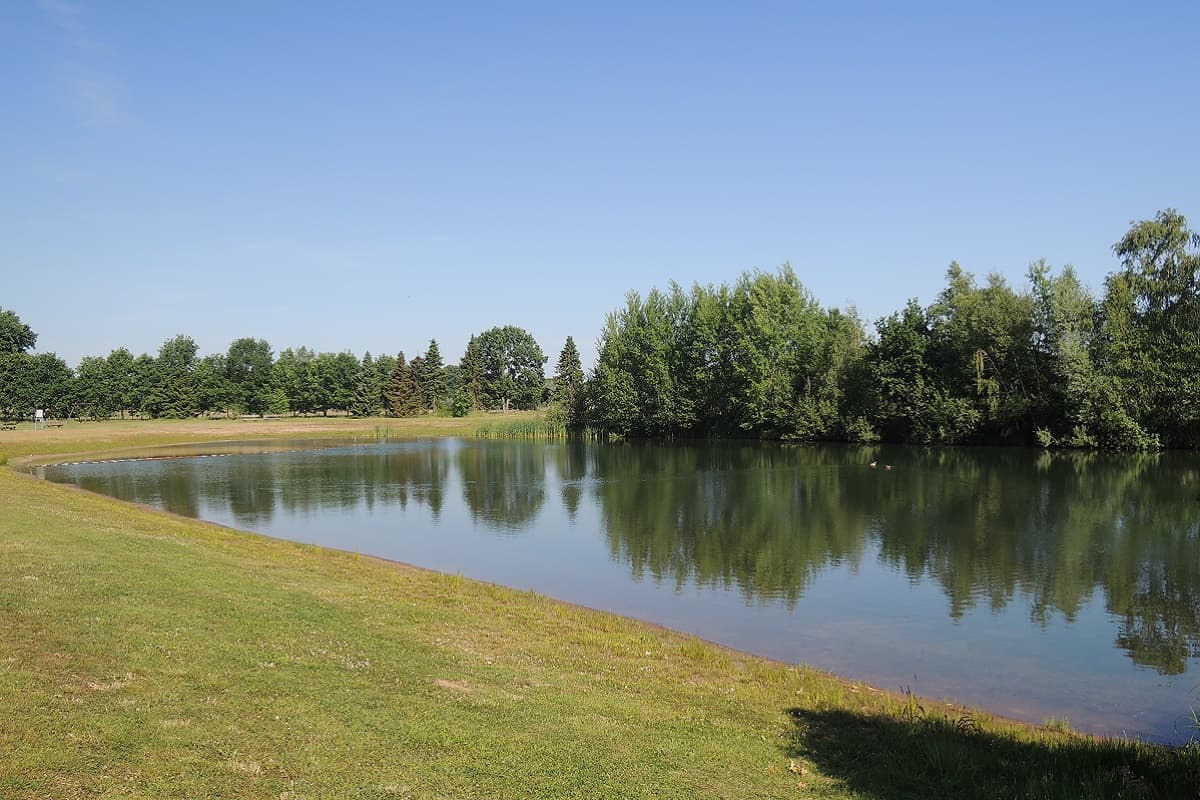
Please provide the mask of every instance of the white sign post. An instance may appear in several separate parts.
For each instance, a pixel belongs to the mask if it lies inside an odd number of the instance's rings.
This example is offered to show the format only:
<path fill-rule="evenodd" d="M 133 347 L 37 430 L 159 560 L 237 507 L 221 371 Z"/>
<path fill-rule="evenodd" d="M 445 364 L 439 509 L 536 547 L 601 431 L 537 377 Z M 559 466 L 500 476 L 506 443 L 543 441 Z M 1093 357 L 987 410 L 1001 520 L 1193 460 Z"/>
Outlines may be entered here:
<path fill-rule="evenodd" d="M 45 425 L 45 417 L 43 409 L 36 409 L 34 415 L 35 429 L 43 429 Z"/>

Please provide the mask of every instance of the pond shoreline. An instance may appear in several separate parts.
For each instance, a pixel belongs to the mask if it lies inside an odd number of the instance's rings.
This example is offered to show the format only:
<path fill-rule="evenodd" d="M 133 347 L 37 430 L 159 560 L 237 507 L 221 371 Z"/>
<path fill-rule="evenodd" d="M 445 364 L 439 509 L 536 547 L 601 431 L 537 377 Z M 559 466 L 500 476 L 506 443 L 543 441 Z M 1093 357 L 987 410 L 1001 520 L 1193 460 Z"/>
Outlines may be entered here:
<path fill-rule="evenodd" d="M 1063 743 L 1078 742 L 1088 756 L 1079 758 L 1080 768 L 1085 761 L 1091 765 L 1096 754 L 1102 751 L 1110 753 L 1105 758 L 1114 759 L 1106 769 L 1114 769 L 1113 764 L 1126 763 L 1139 774 L 1150 775 L 1153 782 L 1170 781 L 1169 775 L 1176 774 L 1183 780 L 1194 766 L 1183 750 L 1070 734 L 1040 726 L 1000 719 L 990 714 L 881 690 L 804 667 L 798 670 L 784 663 L 742 653 L 727 647 L 704 642 L 697 637 L 679 634 L 668 628 L 636 619 L 617 617 L 579 605 L 438 572 L 391 559 L 310 545 L 303 545 L 234 528 L 177 516 L 148 507 L 139 507 L 104 498 L 82 489 L 63 494 L 60 487 L 43 484 L 48 492 L 36 491 L 38 503 L 50 508 L 56 505 L 79 505 L 64 498 L 77 495 L 87 517 L 137 519 L 136 527 L 147 531 L 144 536 L 183 543 L 186 550 L 199 546 L 205 553 L 210 549 L 207 540 L 221 552 L 277 552 L 283 558 L 271 570 L 287 569 L 284 564 L 294 559 L 318 562 L 319 574 L 358 574 L 360 569 L 377 575 L 372 564 L 398 575 L 393 578 L 370 578 L 372 582 L 415 581 L 453 595 L 465 592 L 473 597 L 503 598 L 504 605 L 515 603 L 532 627 L 546 625 L 548 620 L 564 618 L 571 622 L 563 631 L 592 630 L 585 638 L 606 636 L 605 631 L 617 630 L 639 642 L 649 642 L 647 654 L 666 648 L 679 648 L 679 654 L 668 659 L 687 673 L 705 677 L 692 679 L 705 686 L 723 681 L 721 675 L 741 675 L 737 688 L 763 698 L 750 703 L 756 709 L 765 699 L 766 709 L 773 708 L 763 719 L 768 720 L 807 693 L 821 696 L 819 702 L 807 709 L 801 701 L 790 718 L 807 720 L 809 728 L 820 728 L 827 720 L 826 714 L 837 708 L 865 715 L 863 724 L 879 725 L 890 732 L 891 719 L 901 725 L 912 725 L 932 735 L 946 734 L 937 720 L 946 719 L 951 740 L 969 745 L 977 734 L 968 732 L 965 738 L 953 732 L 957 720 L 970 719 L 968 727 L 977 726 L 989 736 L 1014 737 L 1025 746 L 1042 747 L 1027 742 L 1056 742 L 1051 753 L 1075 746 Z M 831 796 L 839 796 L 832 787 L 856 780 L 838 774 L 842 764 L 834 755 L 824 754 L 820 743 L 789 733 L 785 738 L 792 743 L 777 751 L 776 770 L 781 770 L 783 779 L 794 779 L 800 770 L 807 771 L 811 785 L 830 787 Z M 643 668 L 660 660 L 656 657 L 646 661 L 638 649 L 637 655 L 621 650 L 616 660 L 632 659 L 629 672 L 616 683 L 635 678 L 635 686 L 647 678 Z M 669 682 L 677 688 L 664 687 L 653 691 L 663 693 L 668 706 L 680 708 L 693 701 L 671 696 L 687 686 L 676 679 Z M 1001 776 L 1002 785 L 1009 786 L 1011 777 L 1003 777 L 1003 768 L 997 763 L 980 762 L 979 768 Z M 607 659 L 593 663 L 585 653 L 580 664 L 592 664 L 591 670 L 599 668 Z M 549 643 L 532 640 L 527 644 L 535 651 L 543 650 Z M 513 788 L 506 790 L 500 786 L 493 791 L 504 796 L 518 796 Z M 802 683 L 800 696 L 786 686 L 797 679 Z M 620 761 L 614 761 L 603 747 L 600 759 L 611 766 Z M 590 697 L 602 696 L 604 691 L 594 686 L 585 690 Z M 723 762 L 730 755 L 719 748 L 713 758 Z M 560 675 L 547 674 L 546 683 L 565 679 Z M 518 643 L 510 657 L 519 659 L 522 646 Z M 276 557 L 259 553 L 258 557 L 276 564 Z M 1183 759 L 1163 772 L 1162 763 Z M 1056 779 L 1074 780 L 1069 769 Z M 66 605 L 59 609 L 66 617 L 75 614 Z M 756 676 L 749 685 L 743 682 L 747 672 Z M 10 523 L 0 526 L 0 530 L 17 530 Z M 926 783 L 930 790 L 944 784 Z M 481 628 L 468 635 L 474 637 L 481 635 Z M 112 526 L 99 519 L 101 529 Z M 175 530 L 154 532 L 164 526 Z M 486 664 L 478 664 L 475 669 L 486 670 Z M 1151 762 L 1158 765 L 1152 769 L 1145 764 Z M 0 780 L 4 777 L 4 769 L 0 767 Z M 770 785 L 783 786 L 776 779 Z M 461 600 L 471 605 L 479 601 Z M 354 776 L 343 776 L 353 783 Z M 25 722 L 34 721 L 24 716 Z M 715 746 L 710 741 L 705 747 Z"/>

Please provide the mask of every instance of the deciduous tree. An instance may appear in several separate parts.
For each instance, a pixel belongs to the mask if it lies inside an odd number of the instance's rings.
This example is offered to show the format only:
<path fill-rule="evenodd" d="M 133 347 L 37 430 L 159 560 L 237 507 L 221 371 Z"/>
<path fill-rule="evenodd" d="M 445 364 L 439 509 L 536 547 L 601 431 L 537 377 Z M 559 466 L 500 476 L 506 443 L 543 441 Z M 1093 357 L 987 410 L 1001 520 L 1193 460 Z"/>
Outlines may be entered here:
<path fill-rule="evenodd" d="M 23 353 L 33 348 L 36 344 L 37 336 L 30 327 L 22 322 L 15 312 L 0 308 L 0 353 Z"/>
<path fill-rule="evenodd" d="M 231 343 L 225 361 L 225 375 L 233 391 L 235 402 L 244 413 L 261 415 L 265 413 L 272 385 L 273 352 L 266 339 L 238 338 Z"/>
<path fill-rule="evenodd" d="M 483 382 L 482 394 L 486 406 L 506 411 L 511 407 L 526 409 L 535 408 L 541 400 L 545 379 L 543 368 L 547 359 L 531 334 L 518 326 L 493 327 L 478 336 L 477 342 Z"/>

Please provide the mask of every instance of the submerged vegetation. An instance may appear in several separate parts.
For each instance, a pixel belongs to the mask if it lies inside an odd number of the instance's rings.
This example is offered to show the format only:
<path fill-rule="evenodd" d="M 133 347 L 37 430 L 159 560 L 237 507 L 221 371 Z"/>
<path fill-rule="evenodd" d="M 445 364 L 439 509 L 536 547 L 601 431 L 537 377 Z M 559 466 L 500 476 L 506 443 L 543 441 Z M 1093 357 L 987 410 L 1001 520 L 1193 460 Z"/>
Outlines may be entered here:
<path fill-rule="evenodd" d="M 0 698 L 4 702 L 0 795 L 15 798 L 108 796 L 395 797 L 760 797 L 897 798 L 942 797 L 1187 798 L 1200 786 L 1200 747 L 1166 748 L 1016 724 L 979 712 L 848 682 L 802 667 L 764 661 L 640 623 L 551 601 L 543 597 L 314 547 L 239 533 L 40 482 L 3 469 L 0 482 Z M 80 452 L 106 442 L 117 422 L 55 431 L 62 452 Z M 510 458 L 499 448 L 484 447 L 458 458 Z M 174 423 L 195 434 L 231 423 Z M 346 420 L 347 429 L 370 435 L 373 425 Z M 524 466 L 509 462 L 503 471 L 519 479 Z"/>

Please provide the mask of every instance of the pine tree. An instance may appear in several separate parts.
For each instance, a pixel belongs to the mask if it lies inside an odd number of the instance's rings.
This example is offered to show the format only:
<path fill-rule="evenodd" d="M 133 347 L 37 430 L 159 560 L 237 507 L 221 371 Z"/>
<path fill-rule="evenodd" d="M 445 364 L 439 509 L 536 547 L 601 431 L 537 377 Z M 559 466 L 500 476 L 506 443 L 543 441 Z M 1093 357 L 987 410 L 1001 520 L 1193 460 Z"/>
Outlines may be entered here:
<path fill-rule="evenodd" d="M 447 390 L 447 380 L 439 347 L 435 339 L 431 339 L 424 360 L 422 382 L 422 387 L 426 408 L 435 410 L 444 403 Z"/>
<path fill-rule="evenodd" d="M 460 363 L 461 375 L 461 387 L 470 399 L 470 410 L 477 410 L 482 407 L 483 373 L 483 367 L 481 354 L 477 337 L 472 335 Z"/>
<path fill-rule="evenodd" d="M 161 409 L 160 413 L 162 417 L 179 419 L 188 418 L 195 415 L 198 409 L 195 388 L 190 375 L 178 373 L 168 377 L 160 391 Z"/>
<path fill-rule="evenodd" d="M 388 409 L 393 416 L 404 417 L 415 416 L 420 413 L 422 404 L 417 383 L 414 381 L 412 370 L 402 351 L 397 357 L 396 364 L 390 378 L 386 394 Z"/>
<path fill-rule="evenodd" d="M 561 406 L 568 416 L 568 420 L 573 423 L 578 422 L 580 417 L 578 411 L 584 377 L 580 356 L 572 337 L 568 336 L 557 363 L 555 375 L 553 379 L 553 400 Z"/>
<path fill-rule="evenodd" d="M 358 417 L 367 417 L 376 414 L 379 409 L 378 401 L 381 393 L 381 389 L 375 363 L 370 353 L 364 354 L 355 384 L 355 393 L 350 410 L 352 415 Z"/>
<path fill-rule="evenodd" d="M 396 358 L 387 354 L 383 354 L 376 358 L 374 365 L 375 373 L 375 384 L 378 390 L 374 403 L 374 407 L 388 413 L 389 405 L 387 398 L 391 377 L 396 365 Z"/>
<path fill-rule="evenodd" d="M 416 408 L 415 414 L 424 412 L 427 407 L 426 398 L 426 393 L 424 384 L 425 376 L 425 359 L 418 355 L 411 360 L 409 364 L 409 371 L 414 388 L 414 403 Z"/>

